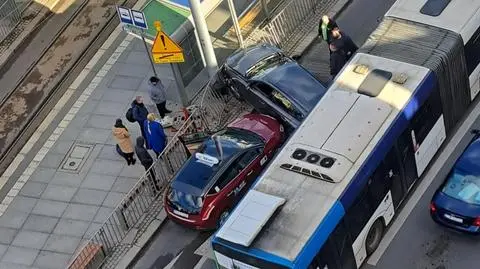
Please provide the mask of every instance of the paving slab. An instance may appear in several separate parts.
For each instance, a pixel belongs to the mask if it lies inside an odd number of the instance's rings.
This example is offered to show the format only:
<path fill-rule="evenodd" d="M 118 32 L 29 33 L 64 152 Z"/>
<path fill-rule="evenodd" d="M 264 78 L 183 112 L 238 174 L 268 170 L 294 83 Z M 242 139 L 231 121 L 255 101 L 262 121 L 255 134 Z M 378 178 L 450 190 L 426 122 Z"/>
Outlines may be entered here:
<path fill-rule="evenodd" d="M 71 255 L 70 254 L 66 254 L 55 252 L 48 251 L 42 250 L 44 251 L 40 251 L 34 263 L 34 266 L 36 266 L 40 268 L 63 269 L 66 267 L 69 261 Z"/>
<path fill-rule="evenodd" d="M 54 184 L 50 183 L 46 188 L 42 194 L 41 199 L 69 202 L 75 194 L 77 192 L 77 188 L 59 185 Z"/>
<path fill-rule="evenodd" d="M 77 247 L 80 242 L 81 238 L 71 236 L 61 235 L 51 234 L 48 238 L 43 248 L 45 250 L 62 253 L 69 254 L 73 254 L 75 251 Z"/>
<path fill-rule="evenodd" d="M 72 202 L 76 203 L 92 205 L 96 205 L 97 206 L 102 204 L 106 197 L 108 193 L 109 192 L 99 190 L 89 189 L 84 189 L 82 188 L 78 190 L 78 191 L 75 195 L 72 200 Z"/>
<path fill-rule="evenodd" d="M 82 237 L 85 233 L 90 225 L 90 222 L 77 220 L 67 219 L 61 219 L 58 223 L 53 231 L 54 234 L 63 235 L 65 235 L 77 237 Z"/>
<path fill-rule="evenodd" d="M 48 200 L 39 200 L 36 205 L 32 212 L 34 214 L 36 214 L 46 216 L 57 217 L 61 217 L 68 205 L 68 203 Z"/>
<path fill-rule="evenodd" d="M 13 263 L 23 265 L 32 265 L 34 262 L 39 252 L 39 250 L 38 249 L 28 248 L 24 248 L 20 247 L 10 246 L 7 250 L 3 256 L 1 260 L 2 262 Z"/>
<path fill-rule="evenodd" d="M 67 207 L 62 217 L 64 218 L 77 220 L 88 221 L 92 221 L 96 214 L 100 206 L 96 206 L 81 204 L 70 203 Z"/>
<path fill-rule="evenodd" d="M 11 245 L 19 247 L 31 248 L 36 249 L 41 249 L 49 236 L 49 234 L 47 233 L 36 232 L 32 231 L 23 230 L 18 233 L 11 244 Z"/>
<path fill-rule="evenodd" d="M 59 218 L 47 216 L 40 215 L 30 214 L 27 219 L 22 228 L 22 230 L 33 231 L 48 233 L 52 233 L 52 232 L 56 226 L 59 221 Z"/>
<path fill-rule="evenodd" d="M 0 227 L 0 253 L 1 251 L 0 256 L 1 257 L 6 249 L 6 247 L 4 250 L 3 246 L 7 245 L 7 247 L 12 242 L 18 231 L 17 229 L 8 228 Z"/>
<path fill-rule="evenodd" d="M 18 211 L 29 213 L 32 211 L 36 204 L 38 200 L 38 199 L 35 198 L 18 195 L 12 202 L 9 207 L 10 208 L 15 210 Z"/>

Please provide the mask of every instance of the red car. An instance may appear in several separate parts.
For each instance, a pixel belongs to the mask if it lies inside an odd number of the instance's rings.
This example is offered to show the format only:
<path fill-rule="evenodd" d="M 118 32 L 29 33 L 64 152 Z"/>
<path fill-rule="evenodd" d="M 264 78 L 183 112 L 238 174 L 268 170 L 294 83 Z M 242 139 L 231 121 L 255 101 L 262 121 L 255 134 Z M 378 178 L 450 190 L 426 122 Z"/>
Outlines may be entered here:
<path fill-rule="evenodd" d="M 195 153 L 188 159 L 172 181 L 166 192 L 164 199 L 164 204 L 167 215 L 173 220 L 191 228 L 203 230 L 215 229 L 222 225 L 235 205 L 247 191 L 283 141 L 283 126 L 276 120 L 269 116 L 258 114 L 248 114 L 236 120 L 225 129 L 215 134 L 204 142 Z"/>

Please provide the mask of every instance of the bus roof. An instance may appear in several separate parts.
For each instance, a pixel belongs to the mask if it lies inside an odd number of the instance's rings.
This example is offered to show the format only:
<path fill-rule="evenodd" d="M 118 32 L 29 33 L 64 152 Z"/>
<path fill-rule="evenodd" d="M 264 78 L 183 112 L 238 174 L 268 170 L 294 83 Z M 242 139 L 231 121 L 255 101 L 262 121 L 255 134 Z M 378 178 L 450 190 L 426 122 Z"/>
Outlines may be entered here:
<path fill-rule="evenodd" d="M 447 29 L 461 35 L 465 44 L 475 32 L 480 24 L 480 1 L 476 0 L 440 0 L 397 0 L 386 14 L 385 17 L 394 17 Z M 446 3 L 443 6 L 441 2 Z"/>
<path fill-rule="evenodd" d="M 259 219 L 256 223 L 260 227 L 249 227 L 246 214 L 241 209 L 252 203 L 248 195 L 243 199 L 216 236 L 227 241 L 267 252 L 294 262 L 302 251 L 307 242 L 320 227 L 327 222 L 338 221 L 338 214 L 331 213 L 338 208 L 339 200 L 356 173 L 402 109 L 409 101 L 412 94 L 431 71 L 423 67 L 412 65 L 367 54 L 357 53 L 313 110 L 259 179 L 253 188 L 254 191 L 284 199 L 284 204 L 273 214 L 266 214 L 272 216 L 268 221 Z M 234 238 L 241 228 L 242 238 Z M 399 82 L 406 79 L 403 84 L 391 81 Z M 250 230 L 251 238 L 247 238 Z"/>

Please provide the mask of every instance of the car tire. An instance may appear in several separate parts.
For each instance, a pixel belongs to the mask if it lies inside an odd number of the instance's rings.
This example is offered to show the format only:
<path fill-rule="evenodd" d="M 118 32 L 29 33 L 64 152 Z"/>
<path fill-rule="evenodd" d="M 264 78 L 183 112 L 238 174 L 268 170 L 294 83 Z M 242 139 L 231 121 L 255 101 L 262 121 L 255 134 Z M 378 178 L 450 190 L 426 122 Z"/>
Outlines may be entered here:
<path fill-rule="evenodd" d="M 217 229 L 221 227 L 225 222 L 230 214 L 230 210 L 228 209 L 225 210 L 220 214 L 217 225 Z"/>
<path fill-rule="evenodd" d="M 368 256 L 370 256 L 378 247 L 382 239 L 385 228 L 384 224 L 381 218 L 378 218 L 371 227 L 367 234 L 366 241 L 365 239 L 365 244 L 367 255 Z"/>

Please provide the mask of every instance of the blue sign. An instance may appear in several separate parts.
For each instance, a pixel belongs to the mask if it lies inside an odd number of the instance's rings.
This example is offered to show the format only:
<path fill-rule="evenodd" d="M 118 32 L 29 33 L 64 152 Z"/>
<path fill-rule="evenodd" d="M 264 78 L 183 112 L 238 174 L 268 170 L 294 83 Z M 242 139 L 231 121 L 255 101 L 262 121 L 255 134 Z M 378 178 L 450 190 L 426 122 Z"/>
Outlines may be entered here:
<path fill-rule="evenodd" d="M 133 20 L 133 24 L 138 27 L 144 29 L 148 29 L 147 22 L 144 13 L 140 11 L 135 10 L 131 10 L 131 12 Z"/>
<path fill-rule="evenodd" d="M 118 6 L 117 7 L 117 11 L 121 22 L 129 25 L 133 25 L 134 23 L 132 17 L 132 13 L 131 15 L 130 9 L 124 7 Z"/>

